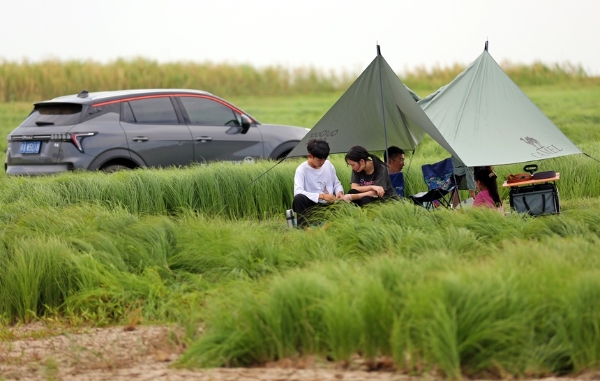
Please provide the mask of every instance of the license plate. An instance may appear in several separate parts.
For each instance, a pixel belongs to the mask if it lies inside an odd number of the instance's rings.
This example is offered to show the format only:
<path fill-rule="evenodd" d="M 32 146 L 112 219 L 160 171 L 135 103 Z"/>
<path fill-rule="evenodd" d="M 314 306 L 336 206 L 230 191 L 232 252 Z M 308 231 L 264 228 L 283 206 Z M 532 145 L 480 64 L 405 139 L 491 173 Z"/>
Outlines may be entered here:
<path fill-rule="evenodd" d="M 23 154 L 39 154 L 40 152 L 41 142 L 39 141 L 29 141 L 25 142 L 21 142 L 20 153 Z"/>

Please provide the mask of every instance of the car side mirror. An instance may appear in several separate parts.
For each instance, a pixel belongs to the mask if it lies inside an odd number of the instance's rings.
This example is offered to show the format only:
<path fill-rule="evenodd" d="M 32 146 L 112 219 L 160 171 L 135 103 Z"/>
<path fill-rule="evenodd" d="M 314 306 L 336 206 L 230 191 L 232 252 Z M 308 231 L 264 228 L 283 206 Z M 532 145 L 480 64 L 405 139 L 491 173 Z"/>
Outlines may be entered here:
<path fill-rule="evenodd" d="M 241 133 L 245 135 L 248 131 L 250 127 L 252 122 L 250 118 L 246 115 L 245 114 L 241 114 L 241 125 L 242 129 Z"/>

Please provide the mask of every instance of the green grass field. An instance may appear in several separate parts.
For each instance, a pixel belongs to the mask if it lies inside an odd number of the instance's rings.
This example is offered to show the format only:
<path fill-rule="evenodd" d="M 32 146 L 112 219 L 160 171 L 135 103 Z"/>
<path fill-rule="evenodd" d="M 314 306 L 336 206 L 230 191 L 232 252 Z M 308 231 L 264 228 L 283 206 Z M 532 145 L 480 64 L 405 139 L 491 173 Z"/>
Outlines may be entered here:
<path fill-rule="evenodd" d="M 73 173 L 57 176 L 29 178 L 0 178 L 0 338 L 8 325 L 52 318 L 73 326 L 170 322 L 185 327 L 189 348 L 178 366 L 254 365 L 282 358 L 316 354 L 326 361 L 343 361 L 358 353 L 366 359 L 390 358 L 399 371 L 415 374 L 434 372 L 449 377 L 516 377 L 579 373 L 600 366 L 600 164 L 582 154 L 539 162 L 540 169 L 560 171 L 561 215 L 533 218 L 512 214 L 506 217 L 489 210 L 447 211 L 428 212 L 405 201 L 360 209 L 346 204 L 337 205 L 325 214 L 326 225 L 305 231 L 287 229 L 283 212 L 291 205 L 293 174 L 299 160 L 287 160 L 249 187 L 250 182 L 274 165 L 269 160 L 251 165 L 219 164 L 167 170 L 140 170 L 116 173 Z M 582 151 L 600 159 L 600 87 L 591 82 L 524 87 L 526 93 Z M 227 99 L 264 122 L 312 127 L 342 93 L 336 92 L 320 94 L 258 97 L 232 96 Z M 448 156 L 432 139 L 425 139 L 405 167 L 408 194 L 426 189 L 419 167 Z M 0 133 L 6 135 L 28 115 L 32 105 L 27 102 L 0 103 Z M 338 154 L 331 158 L 346 189 L 349 185 L 350 170 Z M 496 167 L 500 178 L 522 171 L 520 165 Z M 436 88 L 423 88 L 418 94 L 423 97 Z M 0 149 L 4 153 L 7 141 L 1 140 Z"/>

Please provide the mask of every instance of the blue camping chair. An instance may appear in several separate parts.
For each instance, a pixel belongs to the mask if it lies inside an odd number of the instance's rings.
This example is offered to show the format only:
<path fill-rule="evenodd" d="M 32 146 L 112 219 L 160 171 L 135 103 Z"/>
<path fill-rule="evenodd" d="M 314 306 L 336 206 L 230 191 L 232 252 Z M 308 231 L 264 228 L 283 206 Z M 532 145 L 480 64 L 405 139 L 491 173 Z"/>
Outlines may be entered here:
<path fill-rule="evenodd" d="M 398 173 L 390 174 L 390 178 L 392 185 L 396 191 L 397 195 L 403 198 L 405 197 L 404 194 L 404 174 L 401 172 L 396 172 Z"/>
<path fill-rule="evenodd" d="M 448 208 L 451 206 L 451 201 L 452 193 L 456 187 L 454 180 L 452 159 L 448 158 L 436 163 L 423 165 L 422 169 L 424 180 L 428 188 L 428 192 L 422 192 L 416 195 L 410 196 L 414 203 L 422 206 L 428 209 L 432 209 L 436 207 L 441 206 Z"/>

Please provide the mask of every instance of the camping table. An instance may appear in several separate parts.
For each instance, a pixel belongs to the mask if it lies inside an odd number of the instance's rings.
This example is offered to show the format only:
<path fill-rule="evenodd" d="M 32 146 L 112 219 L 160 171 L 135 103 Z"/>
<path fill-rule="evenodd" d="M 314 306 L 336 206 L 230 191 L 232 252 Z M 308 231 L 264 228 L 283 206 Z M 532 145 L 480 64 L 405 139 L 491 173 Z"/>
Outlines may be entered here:
<path fill-rule="evenodd" d="M 515 182 L 508 185 L 508 181 L 504 181 L 503 185 L 501 186 L 506 187 L 512 187 L 528 185 L 543 183 L 556 181 L 560 179 L 560 173 L 556 173 L 556 176 L 551 178 L 539 179 L 534 179 L 526 181 L 519 182 Z"/>
<path fill-rule="evenodd" d="M 555 177 L 540 179 L 534 179 L 525 181 L 509 183 L 505 180 L 502 186 L 506 188 L 510 188 L 509 194 L 510 202 L 510 206 L 518 212 L 525 212 L 535 216 L 547 214 L 558 214 L 560 210 L 558 191 L 556 187 L 555 182 L 560 179 L 560 173 L 556 173 Z"/>

